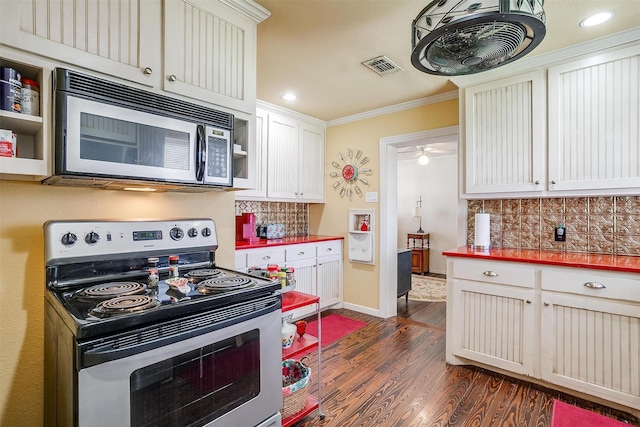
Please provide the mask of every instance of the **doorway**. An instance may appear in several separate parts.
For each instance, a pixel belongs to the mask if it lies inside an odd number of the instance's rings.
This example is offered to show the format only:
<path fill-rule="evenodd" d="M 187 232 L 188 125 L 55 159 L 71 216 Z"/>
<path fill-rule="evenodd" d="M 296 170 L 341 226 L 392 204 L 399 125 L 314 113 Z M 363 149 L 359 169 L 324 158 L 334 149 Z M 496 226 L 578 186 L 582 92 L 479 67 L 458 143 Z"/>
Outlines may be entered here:
<path fill-rule="evenodd" d="M 382 261 L 380 271 L 380 315 L 385 318 L 395 316 L 397 312 L 397 292 L 396 288 L 397 262 L 397 249 L 404 246 L 404 242 L 399 242 L 398 235 L 398 201 L 396 196 L 398 187 L 398 160 L 408 151 L 416 151 L 416 146 L 427 146 L 431 144 L 440 143 L 445 139 L 458 141 L 458 126 L 453 126 L 426 131 L 383 138 L 380 139 L 380 174 L 386 178 L 381 180 L 380 195 L 380 253 Z M 466 204 L 462 204 L 455 191 L 455 196 L 458 208 L 454 215 L 456 241 L 455 246 L 463 245 L 466 240 Z M 457 167 L 455 175 L 457 183 Z M 453 248 L 448 247 L 444 250 Z"/>

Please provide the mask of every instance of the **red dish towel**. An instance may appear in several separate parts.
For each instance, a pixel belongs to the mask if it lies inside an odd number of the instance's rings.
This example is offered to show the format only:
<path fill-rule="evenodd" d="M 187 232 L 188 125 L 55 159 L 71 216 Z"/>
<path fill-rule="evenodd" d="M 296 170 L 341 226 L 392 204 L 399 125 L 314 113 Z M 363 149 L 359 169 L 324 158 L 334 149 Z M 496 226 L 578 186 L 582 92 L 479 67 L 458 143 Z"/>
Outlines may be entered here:
<path fill-rule="evenodd" d="M 607 417 L 554 399 L 551 427 L 629 427 L 629 424 L 624 423 Z"/>
<path fill-rule="evenodd" d="M 334 342 L 339 339 L 364 327 L 366 323 L 336 314 L 332 314 L 321 319 L 322 323 L 321 327 L 322 335 L 322 343 L 323 347 Z M 317 327 L 317 321 L 313 321 L 308 323 L 306 331 L 309 335 L 316 337 L 318 336 Z"/>

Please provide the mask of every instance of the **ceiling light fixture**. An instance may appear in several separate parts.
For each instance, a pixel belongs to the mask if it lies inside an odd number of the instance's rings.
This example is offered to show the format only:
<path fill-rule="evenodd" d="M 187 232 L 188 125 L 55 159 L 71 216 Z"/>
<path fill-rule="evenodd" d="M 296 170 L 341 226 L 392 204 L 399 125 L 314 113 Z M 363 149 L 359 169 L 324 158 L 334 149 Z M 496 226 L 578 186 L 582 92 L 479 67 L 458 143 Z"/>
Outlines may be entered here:
<path fill-rule="evenodd" d="M 157 190 L 158 189 L 147 187 L 125 187 L 122 189 L 127 191 L 146 192 L 156 192 Z"/>
<path fill-rule="evenodd" d="M 295 94 L 291 93 L 286 93 L 281 97 L 285 100 L 289 101 L 293 101 L 297 99 L 297 97 Z"/>
<path fill-rule="evenodd" d="M 614 15 L 614 11 L 604 11 L 606 12 L 601 12 L 593 14 L 584 19 L 580 22 L 580 26 L 585 28 L 599 25 L 607 21 Z"/>
<path fill-rule="evenodd" d="M 423 153 L 423 155 L 422 153 L 418 159 L 418 163 L 423 166 L 428 164 L 429 163 L 429 159 L 427 155 Z"/>

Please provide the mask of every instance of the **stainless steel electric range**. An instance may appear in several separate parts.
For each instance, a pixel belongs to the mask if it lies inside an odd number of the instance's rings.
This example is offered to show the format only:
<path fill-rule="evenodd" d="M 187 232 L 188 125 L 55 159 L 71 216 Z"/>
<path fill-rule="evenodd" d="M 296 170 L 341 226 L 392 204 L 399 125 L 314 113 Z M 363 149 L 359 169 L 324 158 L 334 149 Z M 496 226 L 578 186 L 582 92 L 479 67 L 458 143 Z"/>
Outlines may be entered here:
<path fill-rule="evenodd" d="M 215 223 L 208 218 L 169 221 L 51 221 L 44 225 L 46 279 L 45 310 L 45 419 L 49 426 L 279 426 L 281 401 L 281 307 L 280 284 L 216 266 L 215 255 L 218 245 Z"/>

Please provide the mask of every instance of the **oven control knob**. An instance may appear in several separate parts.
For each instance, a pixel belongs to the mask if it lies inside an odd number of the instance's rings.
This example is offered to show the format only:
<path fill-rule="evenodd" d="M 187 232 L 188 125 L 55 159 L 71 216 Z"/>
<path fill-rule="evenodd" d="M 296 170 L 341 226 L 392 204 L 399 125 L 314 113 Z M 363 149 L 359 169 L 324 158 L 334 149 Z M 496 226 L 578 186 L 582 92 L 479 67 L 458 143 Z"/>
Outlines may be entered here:
<path fill-rule="evenodd" d="M 70 246 L 74 244 L 77 240 L 77 236 L 70 232 L 68 232 L 63 235 L 61 239 L 61 243 L 65 246 Z"/>
<path fill-rule="evenodd" d="M 181 240 L 184 236 L 184 232 L 181 228 L 177 227 L 175 227 L 170 230 L 170 235 L 173 240 Z"/>
<path fill-rule="evenodd" d="M 88 244 L 94 244 L 98 243 L 99 239 L 99 235 L 93 231 L 86 234 L 85 238 L 85 242 Z"/>
<path fill-rule="evenodd" d="M 188 231 L 188 236 L 192 238 L 197 237 L 198 233 L 198 232 L 196 228 L 190 228 Z"/>
<path fill-rule="evenodd" d="M 203 228 L 202 232 L 201 232 L 204 237 L 209 237 L 211 234 L 211 229 L 207 227 L 206 227 L 204 228 Z"/>

